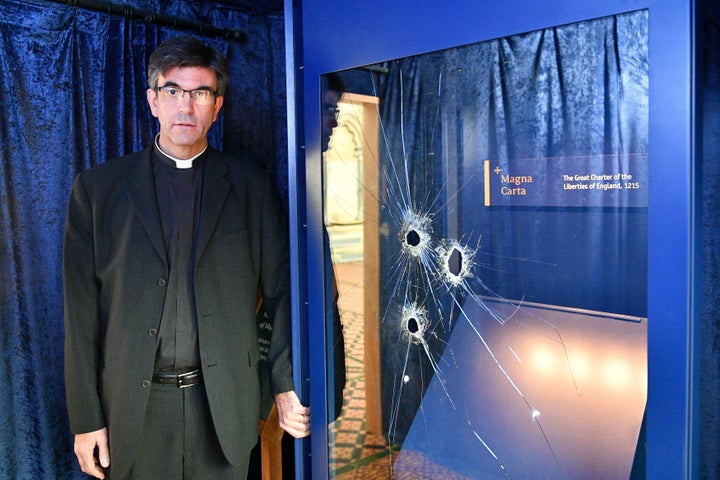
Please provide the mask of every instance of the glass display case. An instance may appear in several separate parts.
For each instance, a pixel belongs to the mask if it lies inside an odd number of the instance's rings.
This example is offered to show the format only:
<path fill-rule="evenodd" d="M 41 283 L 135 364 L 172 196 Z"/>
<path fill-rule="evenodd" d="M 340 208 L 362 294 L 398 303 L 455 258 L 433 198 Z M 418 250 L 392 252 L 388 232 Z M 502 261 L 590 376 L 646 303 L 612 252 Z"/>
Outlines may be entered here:
<path fill-rule="evenodd" d="M 590 477 L 699 478 L 716 450 L 706 441 L 713 435 L 717 393 L 712 352 L 716 328 L 713 178 L 714 114 L 712 43 L 719 19 L 717 2 L 703 0 L 590 0 L 571 4 L 563 0 L 486 2 L 473 0 L 411 2 L 371 0 L 338 4 L 329 0 L 286 2 L 286 32 L 301 48 L 288 53 L 290 202 L 294 291 L 296 382 L 313 409 L 313 435 L 297 445 L 298 472 L 309 478 L 423 478 L 522 478 L 530 468 Z M 602 448 L 587 454 L 588 438 L 596 436 Z M 328 102 L 324 94 L 340 90 L 342 97 Z M 382 467 L 377 477 L 371 477 L 370 465 Z"/>
<path fill-rule="evenodd" d="M 327 338 L 328 474 L 334 478 L 631 478 L 638 453 L 643 458 L 642 427 L 647 396 L 649 132 L 648 10 L 639 10 L 341 70 L 323 76 L 320 100 L 323 171 L 323 219 L 327 235 L 325 258 L 333 258 L 326 279 L 328 302 L 337 301 L 337 308 L 327 308 Z"/>

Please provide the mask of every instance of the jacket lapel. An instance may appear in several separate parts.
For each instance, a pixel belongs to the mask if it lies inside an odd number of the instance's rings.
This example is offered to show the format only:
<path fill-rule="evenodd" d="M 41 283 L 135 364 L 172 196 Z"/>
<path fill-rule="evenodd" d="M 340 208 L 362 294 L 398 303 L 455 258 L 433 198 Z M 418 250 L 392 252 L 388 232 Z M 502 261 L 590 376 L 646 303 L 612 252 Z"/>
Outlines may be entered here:
<path fill-rule="evenodd" d="M 206 161 L 204 175 L 202 195 L 200 224 L 197 243 L 197 258 L 200 258 L 206 247 L 212 234 L 215 229 L 225 204 L 226 199 L 231 187 L 229 180 L 225 177 L 227 173 L 227 169 L 215 150 L 209 149 Z"/>
<path fill-rule="evenodd" d="M 133 169 L 129 179 L 128 197 L 136 214 L 140 219 L 143 226 L 153 246 L 164 262 L 167 262 L 167 257 L 165 245 L 156 197 L 153 173 L 151 162 L 152 146 L 141 152 L 137 168 Z"/>

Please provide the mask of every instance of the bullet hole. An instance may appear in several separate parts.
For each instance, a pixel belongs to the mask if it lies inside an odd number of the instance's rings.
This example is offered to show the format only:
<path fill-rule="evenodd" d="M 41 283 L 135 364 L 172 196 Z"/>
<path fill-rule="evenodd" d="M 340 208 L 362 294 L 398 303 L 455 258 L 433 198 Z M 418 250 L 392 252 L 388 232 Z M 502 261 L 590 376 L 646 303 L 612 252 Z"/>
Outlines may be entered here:
<path fill-rule="evenodd" d="M 414 334 L 418 332 L 419 328 L 419 326 L 416 318 L 412 317 L 409 317 L 407 321 L 407 328 L 410 333 Z"/>
<path fill-rule="evenodd" d="M 459 276 L 462 271 L 462 266 L 463 256 L 461 251 L 454 247 L 448 259 L 448 270 L 452 275 Z"/>
<path fill-rule="evenodd" d="M 453 287 L 461 286 L 469 277 L 472 277 L 473 261 L 475 250 L 466 246 L 462 245 L 456 240 L 451 240 L 447 241 L 442 241 L 436 249 L 439 270 L 438 271 L 446 285 Z"/>
<path fill-rule="evenodd" d="M 432 234 L 431 220 L 429 216 L 423 215 L 419 215 L 411 211 L 404 212 L 402 224 L 398 234 L 398 239 L 400 242 L 404 253 L 412 257 L 423 259 L 423 260 L 433 253 L 430 245 Z"/>
<path fill-rule="evenodd" d="M 416 344 L 425 344 L 425 336 L 428 325 L 427 312 L 424 307 L 418 305 L 414 303 L 403 307 L 402 316 L 402 325 L 404 333 L 409 340 Z"/>
<path fill-rule="evenodd" d="M 416 247 L 420 244 L 421 239 L 419 234 L 415 230 L 411 230 L 407 232 L 406 237 L 406 242 L 409 246 Z"/>

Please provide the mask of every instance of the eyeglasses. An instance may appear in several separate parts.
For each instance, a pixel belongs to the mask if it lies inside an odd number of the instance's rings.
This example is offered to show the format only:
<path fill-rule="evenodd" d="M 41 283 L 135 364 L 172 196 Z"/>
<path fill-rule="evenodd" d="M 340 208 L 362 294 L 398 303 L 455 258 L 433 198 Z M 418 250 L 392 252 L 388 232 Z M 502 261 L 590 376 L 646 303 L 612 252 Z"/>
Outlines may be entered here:
<path fill-rule="evenodd" d="M 331 116 L 336 120 L 338 120 L 340 112 L 340 109 L 332 105 L 326 104 L 328 105 L 324 105 L 325 114 L 329 116 Z"/>
<path fill-rule="evenodd" d="M 185 94 L 188 93 L 190 98 L 196 105 L 203 106 L 213 105 L 217 92 L 212 90 L 202 88 L 200 89 L 187 90 L 171 85 L 167 85 L 156 88 L 162 94 L 162 98 L 170 100 L 179 101 L 184 98 Z"/>

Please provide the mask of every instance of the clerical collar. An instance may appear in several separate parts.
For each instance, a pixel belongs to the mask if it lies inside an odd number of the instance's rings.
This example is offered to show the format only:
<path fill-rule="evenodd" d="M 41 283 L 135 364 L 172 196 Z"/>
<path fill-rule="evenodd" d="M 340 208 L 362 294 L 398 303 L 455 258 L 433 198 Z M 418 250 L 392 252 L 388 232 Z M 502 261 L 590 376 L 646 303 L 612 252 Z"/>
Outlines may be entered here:
<path fill-rule="evenodd" d="M 163 151 L 158 142 L 159 134 L 155 137 L 155 146 L 158 152 L 167 158 L 175 163 L 176 168 L 181 169 L 189 169 L 193 167 L 193 161 L 202 155 L 207 149 L 207 143 L 203 150 L 199 153 L 192 157 L 188 159 L 179 159 L 174 157 Z"/>

